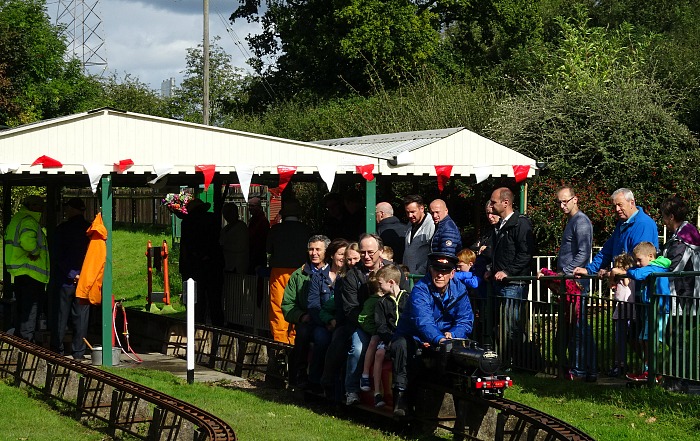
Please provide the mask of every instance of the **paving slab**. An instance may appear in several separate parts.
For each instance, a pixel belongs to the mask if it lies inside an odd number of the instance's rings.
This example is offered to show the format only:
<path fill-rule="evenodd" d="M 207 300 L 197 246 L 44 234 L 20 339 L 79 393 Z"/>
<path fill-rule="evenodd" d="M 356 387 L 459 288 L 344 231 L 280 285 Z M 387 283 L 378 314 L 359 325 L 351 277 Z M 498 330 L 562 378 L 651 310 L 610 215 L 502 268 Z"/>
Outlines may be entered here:
<path fill-rule="evenodd" d="M 138 363 L 122 353 L 120 357 L 120 364 L 116 368 L 139 368 L 169 372 L 178 378 L 187 379 L 187 365 L 186 360 L 179 358 L 170 356 L 157 352 L 151 352 L 147 353 L 138 353 L 138 357 L 143 361 Z M 243 378 L 197 365 L 195 365 L 194 372 L 194 382 L 241 381 Z"/>

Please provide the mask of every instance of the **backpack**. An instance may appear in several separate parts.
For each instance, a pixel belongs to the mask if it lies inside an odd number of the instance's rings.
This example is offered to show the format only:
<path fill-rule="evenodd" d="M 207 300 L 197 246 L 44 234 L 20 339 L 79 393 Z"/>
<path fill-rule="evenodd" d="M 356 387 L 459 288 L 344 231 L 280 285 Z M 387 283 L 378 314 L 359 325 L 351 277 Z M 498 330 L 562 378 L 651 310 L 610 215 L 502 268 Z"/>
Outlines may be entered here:
<path fill-rule="evenodd" d="M 669 271 L 674 272 L 684 271 L 688 263 L 691 262 L 692 266 L 692 271 L 700 271 L 700 246 L 689 243 L 674 234 L 667 243 L 668 244 L 674 241 L 681 242 L 684 246 L 684 251 L 681 260 L 675 268 L 669 268 Z M 676 307 L 677 294 L 675 284 L 672 280 L 669 282 L 672 299 L 672 303 L 671 308 L 672 314 L 682 314 L 682 307 Z M 695 276 L 695 280 L 693 294 L 693 299 L 700 299 L 700 276 Z M 695 316 L 697 312 L 697 307 L 696 302 L 693 302 L 691 315 Z M 669 247 L 665 246 L 663 255 L 665 255 Z"/>

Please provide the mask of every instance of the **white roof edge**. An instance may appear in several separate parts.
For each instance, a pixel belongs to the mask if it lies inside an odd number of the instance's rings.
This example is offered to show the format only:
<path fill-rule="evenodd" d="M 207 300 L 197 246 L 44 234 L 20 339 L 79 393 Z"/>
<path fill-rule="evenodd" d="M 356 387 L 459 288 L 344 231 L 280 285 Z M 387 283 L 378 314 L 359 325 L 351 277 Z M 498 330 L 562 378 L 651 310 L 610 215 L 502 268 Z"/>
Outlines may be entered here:
<path fill-rule="evenodd" d="M 430 138 L 441 139 L 466 129 L 463 127 L 456 128 L 436 129 L 380 134 L 322 140 L 317 140 L 313 142 L 324 145 L 341 145 L 364 144 L 369 142 L 411 140 L 419 138 Z"/>
<path fill-rule="evenodd" d="M 74 120 L 84 119 L 92 117 L 107 116 L 114 116 L 134 118 L 184 126 L 223 133 L 235 134 L 246 137 L 278 142 L 314 148 L 341 153 L 356 154 L 333 146 L 314 143 L 265 135 L 214 126 L 209 126 L 201 124 L 133 112 L 124 111 L 112 108 L 106 107 L 74 114 L 35 122 L 0 131 L 0 138 L 10 135 L 15 135 L 26 131 L 35 130 L 43 127 L 61 124 Z M 373 155 L 362 155 L 365 156 L 378 157 Z"/>

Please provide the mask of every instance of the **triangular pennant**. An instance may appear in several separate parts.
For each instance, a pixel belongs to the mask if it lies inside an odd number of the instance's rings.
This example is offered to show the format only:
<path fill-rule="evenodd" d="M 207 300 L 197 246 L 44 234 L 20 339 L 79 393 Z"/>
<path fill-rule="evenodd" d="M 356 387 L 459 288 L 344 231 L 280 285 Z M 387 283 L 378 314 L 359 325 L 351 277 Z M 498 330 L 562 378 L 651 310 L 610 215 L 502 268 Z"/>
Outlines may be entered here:
<path fill-rule="evenodd" d="M 122 173 L 129 168 L 134 165 L 134 164 L 133 160 L 129 159 L 124 159 L 117 162 L 119 163 L 114 163 L 114 167 L 115 169 L 118 173 Z"/>
<path fill-rule="evenodd" d="M 175 166 L 171 164 L 155 164 L 152 166 L 157 177 L 147 183 L 154 184 L 158 181 L 164 176 L 168 174 Z"/>
<path fill-rule="evenodd" d="M 356 168 L 357 173 L 361 174 L 363 178 L 364 178 L 368 181 L 372 181 L 374 178 L 373 172 L 374 166 L 374 164 L 367 164 L 365 165 L 357 165 Z"/>
<path fill-rule="evenodd" d="M 296 171 L 297 167 L 295 166 L 277 166 L 279 177 L 279 186 L 280 192 L 283 192 L 289 182 Z"/>
<path fill-rule="evenodd" d="M 435 165 L 436 174 L 437 176 L 438 188 L 441 193 L 444 189 L 444 186 L 451 176 L 453 165 Z"/>
<path fill-rule="evenodd" d="M 490 177 L 492 170 L 492 165 L 474 165 L 473 168 L 473 172 L 476 178 L 476 184 L 480 183 Z"/>
<path fill-rule="evenodd" d="M 512 165 L 514 173 L 515 181 L 517 183 L 524 181 L 528 176 L 531 166 L 529 165 Z"/>
<path fill-rule="evenodd" d="M 20 165 L 21 164 L 15 163 L 11 164 L 5 163 L 0 163 L 0 174 L 4 174 L 8 173 L 13 172 L 19 169 Z"/>
<path fill-rule="evenodd" d="M 322 179 L 326 184 L 329 192 L 331 193 L 336 174 L 337 166 L 334 164 L 322 164 L 317 166 L 317 168 Z"/>
<path fill-rule="evenodd" d="M 88 175 L 92 190 L 93 194 L 96 193 L 98 184 L 103 175 L 104 165 L 100 164 L 91 163 L 89 164 L 83 164 L 84 169 Z"/>
<path fill-rule="evenodd" d="M 239 183 L 241 186 L 241 191 L 246 202 L 247 203 L 249 195 L 251 181 L 254 172 L 255 166 L 246 164 L 244 165 L 236 165 L 235 167 Z"/>
<path fill-rule="evenodd" d="M 198 171 L 202 172 L 204 176 L 204 190 L 207 191 L 213 179 L 215 172 L 215 164 L 207 164 L 205 165 L 196 165 L 195 168 Z"/>
<path fill-rule="evenodd" d="M 58 168 L 62 167 L 62 163 L 57 160 L 45 155 L 43 155 L 38 158 L 31 164 L 32 166 L 37 165 L 41 165 L 45 168 Z"/>

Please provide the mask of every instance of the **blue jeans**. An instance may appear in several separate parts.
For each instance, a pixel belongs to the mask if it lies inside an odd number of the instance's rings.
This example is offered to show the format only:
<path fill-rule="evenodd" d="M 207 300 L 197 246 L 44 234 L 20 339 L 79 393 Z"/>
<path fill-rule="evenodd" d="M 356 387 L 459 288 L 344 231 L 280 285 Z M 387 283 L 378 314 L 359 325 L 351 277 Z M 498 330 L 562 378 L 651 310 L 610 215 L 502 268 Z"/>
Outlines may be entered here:
<path fill-rule="evenodd" d="M 371 336 L 360 328 L 357 328 L 351 337 L 351 345 L 348 354 L 346 368 L 345 385 L 346 393 L 358 393 L 360 390 L 360 380 L 363 368 L 365 355 Z"/>
<path fill-rule="evenodd" d="M 316 326 L 313 331 L 313 338 L 314 345 L 311 358 L 311 363 L 309 369 L 309 382 L 313 384 L 320 384 L 320 380 L 323 372 L 326 353 L 331 341 L 332 333 L 323 326 Z"/>
<path fill-rule="evenodd" d="M 523 334 L 523 326 L 521 323 L 521 311 L 524 306 L 527 295 L 529 291 L 529 284 L 518 285 L 510 284 L 500 284 L 496 283 L 494 293 L 506 299 L 501 299 L 504 303 L 504 324 L 503 335 L 512 340 Z"/>
<path fill-rule="evenodd" d="M 580 317 L 575 321 L 573 338 L 569 342 L 569 356 L 572 358 L 571 363 L 571 371 L 575 376 L 597 375 L 597 346 L 593 334 L 593 330 L 588 321 L 587 317 L 588 301 L 589 297 L 587 292 L 583 290 L 582 295 L 578 296 L 576 301 L 580 302 Z"/>

